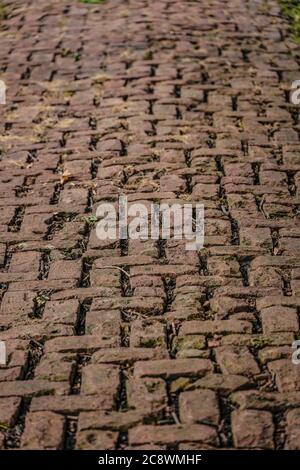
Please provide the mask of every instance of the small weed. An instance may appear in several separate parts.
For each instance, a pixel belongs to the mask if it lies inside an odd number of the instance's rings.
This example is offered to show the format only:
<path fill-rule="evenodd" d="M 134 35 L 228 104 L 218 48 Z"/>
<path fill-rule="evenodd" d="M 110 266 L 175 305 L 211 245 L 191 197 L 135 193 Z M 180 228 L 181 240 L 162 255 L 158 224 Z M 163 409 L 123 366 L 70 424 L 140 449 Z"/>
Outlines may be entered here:
<path fill-rule="evenodd" d="M 159 346 L 159 340 L 154 338 L 141 338 L 140 341 L 140 347 L 149 348 L 156 348 L 154 347 Z"/>
<path fill-rule="evenodd" d="M 26 248 L 27 244 L 26 246 L 26 243 L 20 243 L 16 245 L 16 249 L 18 250 L 22 250 Z"/>
<path fill-rule="evenodd" d="M 73 56 L 76 63 L 77 62 L 81 60 L 81 53 L 79 52 L 75 52 Z"/>
<path fill-rule="evenodd" d="M 253 338 L 250 342 L 250 347 L 251 347 L 256 350 L 260 349 L 267 345 L 268 344 L 268 340 L 266 338 L 260 337 L 262 338 Z"/>
<path fill-rule="evenodd" d="M 102 4 L 106 2 L 106 0 L 79 0 L 82 2 L 80 3 L 91 4 Z"/>
<path fill-rule="evenodd" d="M 71 49 L 67 48 L 62 48 L 64 49 L 61 49 L 60 53 L 62 57 L 68 57 L 72 56 L 73 53 Z"/>
<path fill-rule="evenodd" d="M 11 429 L 6 425 L 1 423 L 0 423 L 0 430 L 7 431 Z"/>
<path fill-rule="evenodd" d="M 298 0 L 280 0 L 280 3 L 283 14 L 285 15 L 291 20 L 292 24 L 292 29 L 293 37 L 296 42 L 300 44 L 300 5 Z"/>
<path fill-rule="evenodd" d="M 86 222 L 88 226 L 94 227 L 97 221 L 98 221 L 98 217 L 96 215 L 92 215 L 88 217 L 83 217 L 83 219 L 82 220 Z"/>
<path fill-rule="evenodd" d="M 45 304 L 46 300 L 44 296 L 43 298 L 43 295 L 39 295 L 41 296 L 37 296 L 35 299 L 35 302 L 38 308 L 39 307 L 40 307 Z"/>
<path fill-rule="evenodd" d="M 8 16 L 7 11 L 5 5 L 4 6 L 2 2 L 0 2 L 0 21 L 2 20 L 6 20 Z"/>
<path fill-rule="evenodd" d="M 143 59 L 146 60 L 151 60 L 153 59 L 153 55 L 152 51 L 147 51 L 144 55 Z"/>

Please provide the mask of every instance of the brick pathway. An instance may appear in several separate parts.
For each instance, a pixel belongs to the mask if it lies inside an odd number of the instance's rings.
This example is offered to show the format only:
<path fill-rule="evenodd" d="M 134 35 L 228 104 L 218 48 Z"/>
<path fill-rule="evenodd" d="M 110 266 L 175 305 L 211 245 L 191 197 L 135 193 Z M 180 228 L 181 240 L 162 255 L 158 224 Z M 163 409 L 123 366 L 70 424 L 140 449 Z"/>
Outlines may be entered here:
<path fill-rule="evenodd" d="M 0 369 L 0 448 L 132 449 L 270 448 L 300 449 L 300 366 L 292 365 L 292 343 L 299 331 L 300 285 L 300 202 L 299 125 L 297 109 L 289 104 L 288 87 L 299 75 L 299 53 L 287 34 L 287 23 L 279 17 L 276 0 L 201 0 L 197 1 L 107 0 L 106 4 L 91 6 L 74 1 L 22 0 L 6 2 L 9 19 L 1 21 L 1 78 L 9 85 L 6 107 L 1 106 L 0 169 L 1 275 L 0 339 L 7 342 L 9 365 Z M 95 235 L 95 212 L 100 201 L 116 201 L 121 192 L 136 201 L 204 201 L 206 213 L 205 250 L 187 253 L 182 242 L 141 241 L 101 242 Z"/>

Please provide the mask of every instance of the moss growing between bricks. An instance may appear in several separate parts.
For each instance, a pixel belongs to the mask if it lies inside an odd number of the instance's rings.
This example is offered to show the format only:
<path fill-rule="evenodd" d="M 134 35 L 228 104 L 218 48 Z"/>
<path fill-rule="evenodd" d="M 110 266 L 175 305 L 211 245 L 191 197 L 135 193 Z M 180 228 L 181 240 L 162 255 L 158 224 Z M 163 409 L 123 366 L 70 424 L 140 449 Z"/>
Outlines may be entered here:
<path fill-rule="evenodd" d="M 283 13 L 291 20 L 292 24 L 292 28 L 293 38 L 294 38 L 296 42 L 300 44 L 300 4 L 298 0 L 279 0 L 280 5 Z"/>
<path fill-rule="evenodd" d="M 0 3 L 0 21 L 3 20 L 7 19 L 7 13 L 5 5 L 1 2 Z"/>
<path fill-rule="evenodd" d="M 106 0 L 79 0 L 82 2 L 80 3 L 91 4 L 102 4 L 106 2 Z"/>

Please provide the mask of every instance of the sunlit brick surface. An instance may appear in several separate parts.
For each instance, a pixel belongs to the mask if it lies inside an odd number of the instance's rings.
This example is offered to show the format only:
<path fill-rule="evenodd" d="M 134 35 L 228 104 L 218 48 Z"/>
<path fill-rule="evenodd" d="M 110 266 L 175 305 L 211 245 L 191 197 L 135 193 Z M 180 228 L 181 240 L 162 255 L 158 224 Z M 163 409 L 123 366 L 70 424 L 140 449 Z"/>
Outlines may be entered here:
<path fill-rule="evenodd" d="M 1 269 L 0 340 L 6 343 L 9 365 L 0 367 L 0 448 L 47 449 L 184 449 L 225 448 L 300 449 L 300 366 L 292 364 L 292 343 L 299 333 L 300 281 L 300 227 L 299 220 L 300 152 L 298 108 L 288 101 L 291 82 L 299 78 L 299 51 L 288 34 L 288 23 L 280 16 L 277 1 L 247 0 L 120 0 L 92 6 L 75 1 L 20 0 L 6 2 L 8 18 L 0 21 L 0 77 L 7 85 L 7 105 L 0 105 L 0 257 Z M 119 194 L 126 194 L 129 200 L 149 205 L 153 202 L 205 203 L 205 248 L 198 253 L 185 251 L 185 240 L 101 241 L 96 237 L 95 212 L 101 202 L 117 202 Z"/>

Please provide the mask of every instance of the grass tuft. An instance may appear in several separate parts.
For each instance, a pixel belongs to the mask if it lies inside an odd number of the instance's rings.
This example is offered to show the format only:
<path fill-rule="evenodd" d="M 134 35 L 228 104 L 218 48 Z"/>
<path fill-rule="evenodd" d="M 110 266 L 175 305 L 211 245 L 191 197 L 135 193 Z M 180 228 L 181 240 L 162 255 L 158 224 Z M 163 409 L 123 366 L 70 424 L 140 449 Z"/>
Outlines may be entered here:
<path fill-rule="evenodd" d="M 82 2 L 80 3 L 91 4 L 102 4 L 106 2 L 106 0 L 79 0 Z"/>
<path fill-rule="evenodd" d="M 1 1 L 0 3 L 0 21 L 3 20 L 7 19 L 8 16 L 7 11 L 5 6 Z"/>
<path fill-rule="evenodd" d="M 292 31 L 293 37 L 296 42 L 300 44 L 300 5 L 299 0 L 279 0 L 283 14 L 289 18 L 292 24 Z"/>

